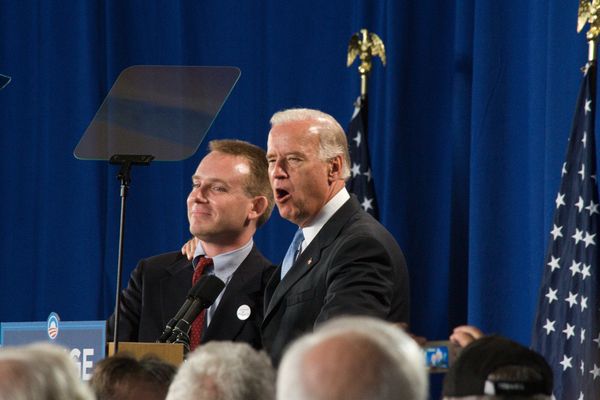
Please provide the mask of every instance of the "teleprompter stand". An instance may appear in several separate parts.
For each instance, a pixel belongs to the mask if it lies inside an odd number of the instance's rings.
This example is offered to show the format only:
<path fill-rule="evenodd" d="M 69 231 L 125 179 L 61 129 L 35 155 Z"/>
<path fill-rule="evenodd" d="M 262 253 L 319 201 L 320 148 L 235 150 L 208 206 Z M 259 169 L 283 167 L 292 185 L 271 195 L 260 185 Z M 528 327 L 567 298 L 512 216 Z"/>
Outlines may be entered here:
<path fill-rule="evenodd" d="M 121 165 L 117 177 L 121 184 L 120 193 L 121 205 L 114 319 L 114 352 L 118 351 L 118 331 L 119 323 L 126 201 L 131 179 L 131 167 L 135 165 L 146 166 L 152 161 L 180 161 L 193 155 L 196 151 L 240 76 L 239 68 L 230 67 L 159 66 L 133 66 L 124 70 L 119 76 L 74 150 L 75 158 L 86 160 L 108 160 L 110 164 Z"/>
<path fill-rule="evenodd" d="M 148 166 L 155 156 L 150 155 L 114 155 L 109 160 L 110 164 L 122 165 L 116 177 L 120 182 L 120 188 L 121 206 L 120 213 L 119 236 L 118 258 L 117 267 L 116 295 L 114 315 L 115 317 L 113 336 L 114 340 L 114 353 L 118 352 L 119 344 L 118 338 L 120 313 L 120 307 L 119 307 L 121 295 L 121 287 L 124 240 L 124 231 L 126 211 L 126 200 L 131 179 L 131 167 L 134 165 Z"/>

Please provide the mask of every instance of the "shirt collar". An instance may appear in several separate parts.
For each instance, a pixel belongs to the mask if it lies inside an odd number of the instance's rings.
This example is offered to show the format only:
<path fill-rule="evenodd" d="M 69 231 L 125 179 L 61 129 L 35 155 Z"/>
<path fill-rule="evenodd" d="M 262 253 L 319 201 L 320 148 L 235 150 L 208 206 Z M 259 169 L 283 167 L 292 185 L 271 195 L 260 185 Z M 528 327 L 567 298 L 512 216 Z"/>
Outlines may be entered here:
<path fill-rule="evenodd" d="M 302 228 L 304 239 L 302 246 L 302 250 L 304 250 L 316 236 L 318 233 L 327 222 L 350 197 L 348 192 L 344 186 L 334 197 L 327 202 L 319 212 L 311 224 Z"/>
<path fill-rule="evenodd" d="M 241 264 L 251 251 L 253 246 L 253 240 L 251 239 L 245 245 L 237 249 L 212 257 L 213 261 L 215 275 L 224 282 L 227 283 L 240 264 Z M 203 256 L 206 254 L 201 243 L 199 241 L 194 254 L 194 259 L 199 256 Z"/>

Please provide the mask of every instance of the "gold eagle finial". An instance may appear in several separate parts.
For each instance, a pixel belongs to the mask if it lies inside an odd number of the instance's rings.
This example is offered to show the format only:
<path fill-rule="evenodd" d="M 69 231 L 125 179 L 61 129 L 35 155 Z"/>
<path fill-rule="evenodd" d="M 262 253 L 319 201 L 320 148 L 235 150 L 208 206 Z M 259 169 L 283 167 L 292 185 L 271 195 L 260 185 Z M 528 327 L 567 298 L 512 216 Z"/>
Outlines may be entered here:
<path fill-rule="evenodd" d="M 586 35 L 589 44 L 588 61 L 595 61 L 596 57 L 596 40 L 600 33 L 600 21 L 599 17 L 600 9 L 600 0 L 579 0 L 577 27 L 577 31 L 579 34 L 587 23 L 591 24 Z"/>
<path fill-rule="evenodd" d="M 385 67 L 386 61 L 385 47 L 383 42 L 377 34 L 368 32 L 366 29 L 361 29 L 360 32 L 355 33 L 351 38 L 348 45 L 347 66 L 350 67 L 358 55 L 361 61 L 361 62 L 358 68 L 361 78 L 361 95 L 366 96 L 366 77 L 370 72 L 372 68 L 372 58 L 379 56 L 383 64 Z"/>
<path fill-rule="evenodd" d="M 382 64 L 385 65 L 386 61 L 385 47 L 383 42 L 377 34 L 368 32 L 366 29 L 361 29 L 360 32 L 355 33 L 351 38 L 349 42 L 348 48 L 347 67 L 351 66 L 357 56 L 359 56 L 361 63 L 358 70 L 362 73 L 369 73 L 372 67 L 372 56 L 378 56 L 382 59 Z"/>
<path fill-rule="evenodd" d="M 588 40 L 594 39 L 599 36 L 600 30 L 600 22 L 598 18 L 600 9 L 600 0 L 580 0 L 579 3 L 578 13 L 577 32 L 580 33 L 583 29 L 585 25 L 589 22 L 590 26 L 587 36 Z"/>

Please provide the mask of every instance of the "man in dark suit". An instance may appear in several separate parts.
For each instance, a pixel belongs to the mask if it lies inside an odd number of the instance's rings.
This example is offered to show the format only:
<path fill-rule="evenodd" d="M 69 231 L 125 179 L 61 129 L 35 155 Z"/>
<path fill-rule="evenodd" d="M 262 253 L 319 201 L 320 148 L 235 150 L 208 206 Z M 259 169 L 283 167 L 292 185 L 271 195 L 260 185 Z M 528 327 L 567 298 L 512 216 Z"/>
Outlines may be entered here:
<path fill-rule="evenodd" d="M 275 272 L 266 289 L 265 298 L 266 309 L 262 325 L 263 343 L 275 363 L 279 362 L 286 345 L 303 333 L 311 331 L 317 324 L 343 314 L 367 315 L 395 322 L 409 322 L 409 286 L 407 270 L 403 254 L 394 238 L 385 228 L 362 209 L 357 200 L 346 191 L 345 180 L 350 176 L 348 146 L 344 131 L 334 118 L 317 110 L 293 109 L 277 113 L 272 117 L 268 143 L 267 156 L 271 184 L 280 215 L 300 227 L 282 265 Z"/>
<path fill-rule="evenodd" d="M 176 314 L 192 285 L 192 276 L 200 258 L 204 257 L 212 259 L 212 272 L 226 284 L 225 289 L 206 313 L 200 343 L 212 340 L 226 340 L 247 342 L 256 348 L 262 348 L 259 325 L 263 317 L 263 298 L 264 288 L 274 268 L 253 243 L 252 237 L 257 228 L 268 220 L 273 206 L 273 196 L 270 188 L 264 151 L 258 147 L 245 142 L 233 140 L 222 140 L 210 142 L 210 152 L 200 163 L 192 179 L 192 187 L 187 203 L 190 231 L 198 240 L 193 263 L 179 252 L 166 253 L 142 260 L 132 272 L 128 286 L 123 292 L 120 308 L 119 341 L 130 341 L 154 342 L 159 338 L 167 322 Z M 109 321 L 109 334 L 112 334 L 113 316 Z"/>

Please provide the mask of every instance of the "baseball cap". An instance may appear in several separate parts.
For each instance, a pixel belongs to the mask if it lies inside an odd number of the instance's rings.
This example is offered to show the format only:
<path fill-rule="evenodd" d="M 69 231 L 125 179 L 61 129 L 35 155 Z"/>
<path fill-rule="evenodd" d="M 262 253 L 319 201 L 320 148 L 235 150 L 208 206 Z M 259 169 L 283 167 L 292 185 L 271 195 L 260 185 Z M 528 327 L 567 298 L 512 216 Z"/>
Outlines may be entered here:
<path fill-rule="evenodd" d="M 443 391 L 443 396 L 450 397 L 455 397 L 479 395 L 520 395 L 524 396 L 538 394 L 552 395 L 553 379 L 552 371 L 548 364 L 540 354 L 504 337 L 493 335 L 484 337 L 473 342 L 462 350 L 455 362 L 449 369 L 444 380 Z M 540 374 L 541 379 L 533 380 L 499 380 L 489 381 L 488 376 L 501 368 L 510 366 L 525 367 Z"/>

